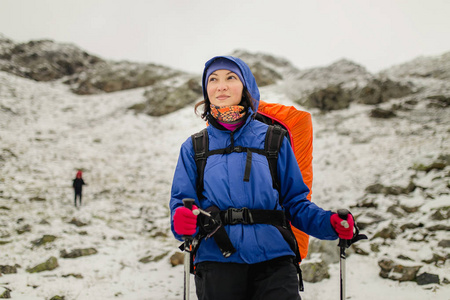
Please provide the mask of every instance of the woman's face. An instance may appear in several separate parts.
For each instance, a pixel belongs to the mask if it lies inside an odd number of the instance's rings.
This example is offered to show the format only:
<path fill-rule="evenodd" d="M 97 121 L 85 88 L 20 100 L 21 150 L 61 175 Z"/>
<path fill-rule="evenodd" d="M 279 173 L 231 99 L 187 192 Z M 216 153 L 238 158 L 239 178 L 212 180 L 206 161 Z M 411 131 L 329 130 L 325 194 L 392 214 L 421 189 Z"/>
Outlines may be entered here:
<path fill-rule="evenodd" d="M 235 73 L 231 71 L 223 69 L 214 71 L 209 77 L 207 81 L 207 91 L 208 97 L 212 105 L 223 107 L 224 106 L 238 105 L 241 102 L 243 90 L 243 84 Z"/>

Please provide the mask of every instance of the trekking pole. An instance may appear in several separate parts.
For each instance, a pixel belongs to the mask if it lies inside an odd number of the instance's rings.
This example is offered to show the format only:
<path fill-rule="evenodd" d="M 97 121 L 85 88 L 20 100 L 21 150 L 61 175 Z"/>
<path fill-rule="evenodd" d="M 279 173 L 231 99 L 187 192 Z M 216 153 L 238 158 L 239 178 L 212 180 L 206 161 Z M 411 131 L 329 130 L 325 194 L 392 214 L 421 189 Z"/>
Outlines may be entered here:
<path fill-rule="evenodd" d="M 338 246 L 340 247 L 340 300 L 345 300 L 346 294 L 346 255 L 345 250 L 349 245 L 348 240 L 340 238 Z M 349 225 L 347 221 L 348 214 L 350 214 L 350 212 L 346 209 L 339 209 L 337 212 L 339 217 L 344 220 L 342 222 L 341 220 L 341 225 L 348 229 Z"/>
<path fill-rule="evenodd" d="M 191 265 L 190 267 L 191 259 L 191 248 L 193 237 L 190 235 L 183 235 L 184 245 L 184 249 L 185 253 L 184 260 L 184 300 L 188 300 L 189 299 L 190 289 L 190 273 Z M 190 198 L 186 198 L 182 200 L 185 207 L 191 210 L 192 210 L 193 204 L 195 200 Z"/>

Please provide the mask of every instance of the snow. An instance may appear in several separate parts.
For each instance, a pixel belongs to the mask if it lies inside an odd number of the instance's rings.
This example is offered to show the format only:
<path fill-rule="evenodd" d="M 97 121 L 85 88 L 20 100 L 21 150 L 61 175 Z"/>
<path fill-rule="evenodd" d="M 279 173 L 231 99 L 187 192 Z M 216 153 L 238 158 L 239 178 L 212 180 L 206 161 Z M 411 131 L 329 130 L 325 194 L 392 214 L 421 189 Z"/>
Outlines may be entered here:
<path fill-rule="evenodd" d="M 126 108 L 143 101 L 144 88 L 107 94 L 88 96 L 73 95 L 62 82 L 40 83 L 0 72 L 0 206 L 10 209 L 0 209 L 0 240 L 11 242 L 0 246 L 0 265 L 20 265 L 16 274 L 5 274 L 0 277 L 0 294 L 3 287 L 11 290 L 12 299 L 30 300 L 49 299 L 57 294 L 68 299 L 180 299 L 183 295 L 183 265 L 172 267 L 168 260 L 180 244 L 170 233 L 168 204 L 172 178 L 180 145 L 193 133 L 204 127 L 204 122 L 194 114 L 193 104 L 161 118 L 135 114 Z M 313 201 L 325 209 L 334 209 L 353 206 L 364 194 L 364 187 L 377 182 L 388 185 L 406 186 L 412 173 L 409 167 L 426 159 L 431 160 L 441 153 L 449 153 L 448 130 L 449 116 L 441 111 L 443 123 L 439 124 L 424 116 L 421 120 L 430 126 L 428 130 L 420 123 L 414 123 L 406 112 L 386 125 L 385 121 L 372 119 L 367 115 L 372 107 L 354 104 L 348 109 L 323 115 L 317 111 L 312 111 L 314 127 L 314 174 Z M 420 286 L 413 282 L 398 282 L 381 278 L 377 262 L 386 252 L 370 252 L 370 241 L 362 241 L 359 246 L 369 252 L 368 256 L 350 255 L 347 260 L 347 299 L 435 299 L 450 300 L 450 284 Z M 448 187 L 438 185 L 431 172 L 419 179 L 419 184 L 435 190 L 448 190 L 439 197 L 424 201 L 424 194 L 418 191 L 407 197 L 394 199 L 378 196 L 379 207 L 388 207 L 398 200 L 408 205 L 425 204 L 420 208 L 425 215 L 429 210 L 449 204 Z M 302 300 L 330 300 L 339 298 L 339 264 L 331 264 L 330 278 L 317 283 L 305 283 Z M 408 250 L 408 254 L 420 260 L 431 257 L 434 245 L 415 244 L 395 239 L 389 249 L 394 256 Z M 73 205 L 71 182 L 78 168 L 83 169 L 83 177 L 87 184 L 83 193 L 83 206 L 77 209 Z M 262 98 L 269 101 L 295 105 L 274 86 L 261 89 Z M 98 254 L 72 259 L 60 258 L 59 251 L 92 247 L 98 250 Z M 30 274 L 25 270 L 45 261 L 53 255 L 58 259 L 59 267 L 52 271 Z M 422 269 L 449 279 L 449 261 L 443 266 L 435 268 L 426 264 Z M 46 234 L 58 236 L 54 242 L 38 247 L 30 243 Z M 19 235 L 15 231 L 28 223 L 32 230 Z M 74 218 L 88 224 L 82 228 L 68 223 Z M 147 256 L 163 258 L 147 263 L 138 262 Z M 196 299 L 194 283 L 191 276 L 191 299 Z M 62 277 L 69 274 L 81 274 L 84 278 Z M 46 201 L 30 201 L 34 197 L 41 197 Z M 428 222 L 427 217 L 416 221 Z"/>

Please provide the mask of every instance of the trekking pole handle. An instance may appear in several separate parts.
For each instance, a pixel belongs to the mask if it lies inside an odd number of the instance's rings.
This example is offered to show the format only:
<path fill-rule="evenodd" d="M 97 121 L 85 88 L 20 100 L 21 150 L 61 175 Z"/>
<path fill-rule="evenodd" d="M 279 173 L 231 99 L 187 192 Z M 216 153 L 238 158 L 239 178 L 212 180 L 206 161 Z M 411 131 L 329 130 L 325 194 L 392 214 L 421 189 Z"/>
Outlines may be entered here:
<path fill-rule="evenodd" d="M 191 210 L 192 210 L 194 202 L 195 202 L 195 200 L 191 198 L 185 198 L 182 200 L 185 207 Z"/>
<path fill-rule="evenodd" d="M 184 207 L 189 208 L 187 209 L 192 210 L 195 200 L 191 198 L 185 198 L 181 201 L 183 201 Z M 183 238 L 186 242 L 190 242 L 192 240 L 192 236 L 190 235 L 183 235 Z M 186 246 L 188 246 L 187 244 Z"/>
<path fill-rule="evenodd" d="M 344 220 L 345 221 L 341 221 L 341 225 L 348 229 L 349 225 L 347 221 L 348 215 L 351 213 L 346 209 L 340 209 L 337 211 L 339 218 L 340 218 Z"/>
<path fill-rule="evenodd" d="M 336 211 L 340 219 L 342 219 L 341 224 L 343 227 L 348 228 L 349 226 L 348 222 L 347 221 L 348 215 L 351 213 L 346 209 L 340 209 Z M 349 240 L 341 239 L 340 237 L 339 242 L 339 247 L 344 248 L 346 248 L 350 245 L 346 242 Z"/>

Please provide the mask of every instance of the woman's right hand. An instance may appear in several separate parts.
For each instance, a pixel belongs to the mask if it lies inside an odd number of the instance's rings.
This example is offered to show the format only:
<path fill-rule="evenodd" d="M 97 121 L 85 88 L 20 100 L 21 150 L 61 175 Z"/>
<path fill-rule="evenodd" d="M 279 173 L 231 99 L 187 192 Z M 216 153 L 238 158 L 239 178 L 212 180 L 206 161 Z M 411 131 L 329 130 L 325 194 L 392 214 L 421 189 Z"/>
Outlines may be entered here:
<path fill-rule="evenodd" d="M 194 235 L 196 231 L 197 223 L 197 215 L 194 215 L 192 210 L 198 209 L 194 204 L 191 210 L 185 207 L 180 207 L 176 209 L 173 218 L 173 223 L 175 232 L 180 235 Z"/>

